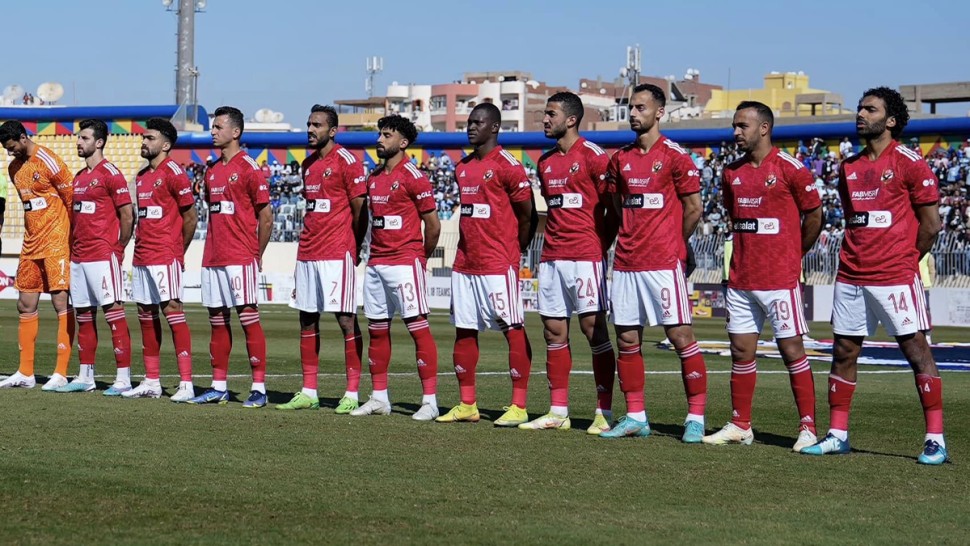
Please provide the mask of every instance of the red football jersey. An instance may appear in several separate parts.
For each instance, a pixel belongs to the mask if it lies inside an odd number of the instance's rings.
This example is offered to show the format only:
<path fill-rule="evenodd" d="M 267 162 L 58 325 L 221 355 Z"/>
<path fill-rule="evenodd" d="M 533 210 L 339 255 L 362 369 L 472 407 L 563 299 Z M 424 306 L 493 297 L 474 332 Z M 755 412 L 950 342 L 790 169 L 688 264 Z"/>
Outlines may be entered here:
<path fill-rule="evenodd" d="M 333 148 L 324 158 L 315 153 L 310 155 L 303 163 L 304 198 L 306 202 L 304 225 L 300 235 L 297 259 L 303 261 L 332 260 L 343 260 L 348 252 L 356 258 L 356 240 L 354 235 L 353 218 L 350 202 L 356 198 L 365 196 L 367 192 L 363 165 L 352 153 L 342 146 L 335 144 Z"/>
<path fill-rule="evenodd" d="M 603 197 L 608 191 L 606 179 L 609 157 L 600 147 L 584 138 L 579 138 L 564 155 L 554 148 L 540 158 L 537 169 L 541 183 L 542 193 L 547 205 L 547 216 L 541 260 L 600 261 L 605 255 L 603 244 L 605 209 L 607 202 Z"/>
<path fill-rule="evenodd" d="M 729 287 L 743 290 L 780 290 L 796 288 L 801 272 L 801 214 L 820 207 L 821 203 L 812 175 L 804 165 L 786 153 L 773 148 L 759 166 L 754 168 L 747 156 L 725 167 L 722 180 L 722 195 L 723 203 L 730 216 L 733 238 L 733 252 L 730 265 Z"/>
<path fill-rule="evenodd" d="M 131 203 L 128 185 L 122 173 L 113 164 L 103 159 L 93 170 L 85 168 L 76 174 L 73 183 L 73 240 L 71 248 L 71 260 L 76 263 L 106 261 L 114 254 L 120 258 L 125 250 L 118 244 L 120 226 L 117 209 Z"/>
<path fill-rule="evenodd" d="M 839 174 L 839 191 L 845 214 L 846 229 L 841 249 L 837 281 L 859 285 L 873 285 L 880 286 L 909 284 L 918 272 L 919 253 L 916 245 L 918 222 L 912 206 L 937 203 L 939 199 L 937 179 L 921 155 L 893 141 L 876 160 L 870 160 L 866 152 L 853 156 L 842 163 Z"/>
<path fill-rule="evenodd" d="M 532 196 L 531 184 L 523 166 L 508 152 L 498 146 L 480 161 L 473 155 L 466 156 L 457 165 L 455 171 L 460 193 L 460 205 L 459 242 L 453 270 L 461 273 L 479 275 L 505 275 L 510 266 L 518 268 L 521 256 L 518 240 L 518 223 L 511 203 L 529 200 Z"/>
<path fill-rule="evenodd" d="M 409 160 L 404 159 L 392 170 L 388 171 L 382 166 L 373 172 L 368 181 L 368 195 L 371 219 L 370 265 L 411 265 L 416 258 L 426 263 L 423 241 L 421 214 L 437 210 L 430 182 Z"/>
<path fill-rule="evenodd" d="M 137 220 L 133 265 L 143 266 L 154 265 L 169 265 L 173 260 L 184 261 L 184 251 L 182 231 L 183 225 L 180 209 L 195 204 L 190 181 L 186 173 L 172 158 L 167 158 L 155 170 L 149 166 L 141 170 L 136 177 Z"/>
<path fill-rule="evenodd" d="M 615 152 L 609 163 L 608 177 L 615 193 L 619 194 L 622 205 L 622 221 L 617 239 L 613 269 L 623 271 L 649 271 L 674 269 L 678 262 L 686 261 L 686 247 L 683 237 L 683 208 L 680 197 L 700 192 L 699 174 L 688 152 L 672 141 L 662 136 L 645 154 L 633 143 Z"/>
<path fill-rule="evenodd" d="M 202 264 L 205 268 L 231 265 L 248 265 L 259 257 L 257 208 L 261 205 L 268 205 L 269 199 L 268 187 L 256 162 L 244 151 L 240 151 L 226 163 L 221 159 L 208 169 L 205 188 L 209 211 L 209 221 Z"/>

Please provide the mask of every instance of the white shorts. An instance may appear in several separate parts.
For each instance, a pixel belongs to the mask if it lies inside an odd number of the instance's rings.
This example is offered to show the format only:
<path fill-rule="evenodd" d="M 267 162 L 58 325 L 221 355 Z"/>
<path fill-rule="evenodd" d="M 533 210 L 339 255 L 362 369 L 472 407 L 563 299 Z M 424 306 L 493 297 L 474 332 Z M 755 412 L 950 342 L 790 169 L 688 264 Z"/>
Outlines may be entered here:
<path fill-rule="evenodd" d="M 79 308 L 83 308 L 110 305 L 124 300 L 121 268 L 116 256 L 112 255 L 108 260 L 94 262 L 70 263 L 71 280 L 70 285 L 70 294 L 73 306 Z"/>
<path fill-rule="evenodd" d="M 134 266 L 132 279 L 133 285 L 133 300 L 137 303 L 145 305 L 158 304 L 171 300 L 181 301 L 183 296 L 182 275 L 182 265 L 174 259 L 170 265 L 163 265 Z"/>
<path fill-rule="evenodd" d="M 570 317 L 574 312 L 581 315 L 587 313 L 604 312 L 609 301 L 604 272 L 604 262 L 555 260 L 540 263 L 538 273 L 538 306 L 540 315 L 544 317 L 563 318 Z"/>
<path fill-rule="evenodd" d="M 453 272 L 451 278 L 452 295 L 451 304 L 451 321 L 458 328 L 482 331 L 486 329 L 501 330 L 508 326 L 519 325 L 524 322 L 523 310 L 518 281 L 518 271 L 510 266 L 507 275 L 476 275 Z"/>
<path fill-rule="evenodd" d="M 295 271 L 295 302 L 290 306 L 308 313 L 321 313 L 325 312 L 355 314 L 357 310 L 356 297 L 356 270 L 352 256 L 348 252 L 343 260 L 297 261 Z"/>
<path fill-rule="evenodd" d="M 204 306 L 208 308 L 233 307 L 247 305 L 254 305 L 258 303 L 257 279 L 258 266 L 255 260 L 251 264 L 208 267 L 202 267 L 201 281 L 202 301 Z"/>
<path fill-rule="evenodd" d="M 912 283 L 908 285 L 884 286 L 858 286 L 836 281 L 834 293 L 832 323 L 834 333 L 845 336 L 860 336 L 873 335 L 880 321 L 890 336 L 903 336 L 930 329 L 930 324 L 926 309 L 925 293 L 919 275 L 915 275 Z"/>
<path fill-rule="evenodd" d="M 770 318 L 775 338 L 782 339 L 799 336 L 809 332 L 804 315 L 800 286 L 791 289 L 773 290 L 742 290 L 728 287 L 726 299 L 727 321 L 727 331 L 732 334 L 761 334 L 766 317 Z"/>
<path fill-rule="evenodd" d="M 416 259 L 412 265 L 382 265 L 366 266 L 363 297 L 365 316 L 369 319 L 391 319 L 397 311 L 403 319 L 429 314 L 426 284 L 426 271 L 420 260 Z"/>
<path fill-rule="evenodd" d="M 614 324 L 621 326 L 643 326 L 648 323 L 651 327 L 660 324 L 667 326 L 692 324 L 691 302 L 688 297 L 686 281 L 681 264 L 679 262 L 675 269 L 651 271 L 614 271 L 611 290 L 611 298 Z"/>

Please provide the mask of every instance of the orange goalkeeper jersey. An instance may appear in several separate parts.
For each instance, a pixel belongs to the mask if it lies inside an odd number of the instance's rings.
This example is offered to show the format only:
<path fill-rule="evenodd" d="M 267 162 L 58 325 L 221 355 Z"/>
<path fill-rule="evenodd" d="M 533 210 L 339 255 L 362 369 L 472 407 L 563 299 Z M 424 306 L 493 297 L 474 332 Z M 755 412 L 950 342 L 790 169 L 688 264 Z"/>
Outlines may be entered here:
<path fill-rule="evenodd" d="M 73 195 L 72 176 L 63 160 L 46 147 L 36 144 L 35 153 L 25 161 L 19 158 L 14 159 L 9 166 L 9 174 L 23 202 L 25 223 L 25 232 L 21 254 L 21 259 L 38 259 L 61 256 L 68 259 L 70 248 L 70 209 Z"/>

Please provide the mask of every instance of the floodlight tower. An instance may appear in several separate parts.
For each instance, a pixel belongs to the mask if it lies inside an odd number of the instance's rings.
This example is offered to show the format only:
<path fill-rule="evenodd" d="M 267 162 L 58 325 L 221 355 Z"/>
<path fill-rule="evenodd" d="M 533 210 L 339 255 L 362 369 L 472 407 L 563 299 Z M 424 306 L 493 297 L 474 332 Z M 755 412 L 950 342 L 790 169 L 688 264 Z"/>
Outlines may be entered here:
<path fill-rule="evenodd" d="M 198 70 L 194 63 L 194 14 L 204 12 L 207 5 L 207 0 L 162 0 L 163 6 L 169 11 L 174 11 L 178 17 L 177 45 L 176 88 L 176 104 L 180 106 L 193 103 L 196 99 L 195 88 L 197 84 Z"/>

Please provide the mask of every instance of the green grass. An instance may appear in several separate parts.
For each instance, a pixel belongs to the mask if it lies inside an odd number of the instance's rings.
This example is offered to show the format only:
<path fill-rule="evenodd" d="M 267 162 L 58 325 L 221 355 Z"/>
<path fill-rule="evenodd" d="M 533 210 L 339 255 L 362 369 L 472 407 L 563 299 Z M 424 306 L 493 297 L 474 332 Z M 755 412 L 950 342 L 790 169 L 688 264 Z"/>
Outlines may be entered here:
<path fill-rule="evenodd" d="M 344 387 L 342 349 L 333 319 L 324 322 L 319 411 L 244 410 L 238 402 L 250 385 L 244 376 L 229 379 L 237 398 L 228 406 L 185 407 L 162 400 L 115 400 L 96 394 L 61 395 L 19 390 L 0 392 L 0 542 L 5 543 L 448 543 L 860 543 L 965 543 L 970 529 L 970 477 L 960 463 L 969 450 L 970 374 L 944 373 L 949 449 L 958 462 L 937 468 L 919 467 L 914 461 L 922 443 L 923 421 L 911 373 L 861 374 L 852 417 L 853 455 L 815 459 L 790 453 L 798 419 L 781 362 L 763 359 L 759 378 L 754 410 L 755 446 L 685 446 L 678 441 L 686 406 L 679 373 L 651 373 L 647 378 L 647 404 L 655 434 L 649 438 L 609 441 L 585 436 L 594 400 L 591 374 L 576 374 L 572 381 L 572 432 L 497 430 L 490 423 L 507 403 L 511 388 L 506 375 L 485 375 L 479 378 L 479 404 L 487 418 L 477 424 L 441 425 L 413 422 L 409 417 L 421 397 L 410 339 L 399 320 L 393 326 L 394 355 L 390 388 L 396 411 L 391 417 L 349 418 L 331 413 Z M 269 343 L 270 401 L 285 402 L 300 386 L 296 311 L 265 305 L 263 321 Z M 710 356 L 708 431 L 718 427 L 729 418 L 728 359 Z M 0 304 L 0 372 L 16 369 L 16 314 L 12 301 Z M 203 309 L 188 309 L 197 375 L 208 375 L 208 327 Z M 44 302 L 36 368 L 40 376 L 53 369 L 55 317 Z M 504 340 L 496 332 L 482 335 L 480 372 L 507 372 Z M 431 324 L 439 344 L 442 373 L 450 370 L 453 329 L 437 314 Z M 680 367 L 673 353 L 644 346 L 648 372 L 673 372 Z M 113 367 L 106 326 L 100 323 L 99 382 L 110 383 Z M 544 376 L 532 376 L 530 413 L 545 413 L 549 399 Z M 168 334 L 163 341 L 163 381 L 170 393 L 178 382 Z M 536 353 L 534 372 L 544 371 L 544 349 L 537 315 L 526 318 Z M 824 362 L 815 365 L 820 430 L 827 426 Z M 438 400 L 443 409 L 457 402 L 457 383 L 452 375 L 441 375 Z M 243 336 L 237 324 L 231 374 L 248 374 Z M 575 369 L 589 370 L 589 351 L 573 324 Z M 723 339 L 723 323 L 714 319 L 696 324 L 699 339 Z M 933 338 L 940 341 L 966 340 L 966 330 L 939 328 Z M 128 312 L 136 348 L 140 339 L 134 311 Z M 827 325 L 813 324 L 816 337 L 828 336 Z M 623 399 L 617 388 L 615 411 L 622 415 Z M 644 337 L 658 341 L 661 331 L 651 328 Z M 369 378 L 363 378 L 362 396 L 369 392 Z M 198 377 L 196 386 L 208 386 L 208 377 Z"/>

